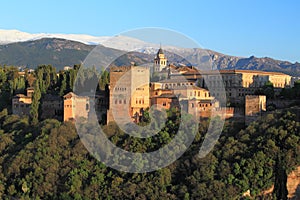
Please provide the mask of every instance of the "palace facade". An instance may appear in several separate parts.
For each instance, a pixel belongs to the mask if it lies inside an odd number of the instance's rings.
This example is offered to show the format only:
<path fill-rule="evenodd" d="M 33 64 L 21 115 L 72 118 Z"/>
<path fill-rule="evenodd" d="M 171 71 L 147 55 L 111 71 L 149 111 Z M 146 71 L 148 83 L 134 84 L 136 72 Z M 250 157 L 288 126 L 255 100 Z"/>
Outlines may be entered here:
<path fill-rule="evenodd" d="M 136 66 L 128 66 L 124 67 L 111 67 L 110 70 L 109 100 L 109 107 L 107 111 L 107 123 L 114 121 L 123 122 L 125 123 L 131 120 L 137 120 L 143 113 L 145 109 L 149 108 L 150 104 L 150 92 L 149 88 L 150 74 L 150 69 L 148 68 Z"/>
<path fill-rule="evenodd" d="M 157 53 L 153 63 L 152 70 L 147 67 L 135 66 L 110 67 L 110 83 L 104 92 L 97 93 L 93 96 L 79 96 L 71 92 L 67 94 L 62 98 L 58 96 L 46 95 L 41 99 L 42 111 L 41 119 L 52 118 L 62 119 L 64 121 L 74 120 L 79 117 L 88 118 L 90 110 L 95 108 L 96 113 L 99 121 L 108 123 L 114 121 L 119 123 L 138 122 L 143 115 L 144 111 L 154 105 L 167 110 L 173 108 L 182 109 L 186 112 L 198 117 L 210 117 L 212 113 L 217 113 L 221 114 L 226 112 L 226 118 L 232 117 L 242 106 L 226 107 L 230 105 L 245 105 L 245 109 L 237 116 L 250 116 L 250 113 L 257 113 L 257 108 L 259 111 L 265 111 L 266 97 L 255 95 L 258 90 L 268 83 L 272 83 L 276 93 L 286 87 L 292 87 L 294 79 L 290 76 L 279 72 L 271 72 L 247 70 L 222 70 L 200 71 L 195 67 L 189 66 L 176 66 L 168 63 L 167 59 L 161 47 Z M 18 94 L 12 98 L 12 108 L 13 114 L 22 115 L 29 115 L 32 101 L 33 88 L 27 88 L 27 95 Z M 160 78 L 150 83 L 150 69 L 155 74 L 164 75 L 165 80 Z M 222 101 L 226 96 L 227 102 Z"/>
<path fill-rule="evenodd" d="M 198 78 L 199 86 L 201 87 L 208 88 L 212 91 L 212 95 L 218 98 L 223 98 L 219 92 L 218 93 L 223 83 L 226 93 L 227 101 L 231 103 L 244 103 L 246 95 L 254 95 L 258 89 L 263 87 L 266 83 L 270 82 L 273 84 L 275 91 L 279 91 L 286 87 L 291 87 L 291 76 L 278 72 L 271 72 L 247 70 L 221 70 L 218 71 L 201 72 L 201 77 Z"/>

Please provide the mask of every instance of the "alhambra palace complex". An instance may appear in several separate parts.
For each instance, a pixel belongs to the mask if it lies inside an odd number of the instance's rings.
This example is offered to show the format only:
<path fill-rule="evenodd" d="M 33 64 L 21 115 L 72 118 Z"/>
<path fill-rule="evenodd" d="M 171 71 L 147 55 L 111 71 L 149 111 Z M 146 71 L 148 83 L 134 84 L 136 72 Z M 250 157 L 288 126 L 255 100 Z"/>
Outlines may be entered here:
<path fill-rule="evenodd" d="M 269 72 L 245 70 L 229 70 L 211 71 L 199 72 L 195 67 L 181 66 L 179 67 L 168 63 L 167 59 L 161 47 L 155 57 L 152 70 L 146 67 L 136 66 L 114 67 L 110 67 L 110 78 L 109 91 L 104 92 L 93 96 L 80 96 L 71 92 L 65 95 L 62 100 L 59 96 L 46 95 L 42 100 L 41 104 L 43 112 L 41 116 L 42 119 L 51 118 L 55 118 L 65 121 L 74 120 L 79 117 L 87 118 L 91 109 L 95 108 L 99 120 L 104 120 L 108 123 L 114 121 L 122 121 L 125 123 L 131 121 L 138 122 L 144 111 L 154 105 L 161 109 L 180 108 L 184 111 L 197 117 L 202 118 L 218 115 L 225 118 L 238 117 L 244 116 L 249 117 L 258 115 L 266 110 L 267 101 L 266 96 L 258 95 L 254 95 L 256 91 L 268 82 L 272 82 L 274 87 L 274 91 L 278 93 L 284 88 L 293 86 L 293 80 L 291 76 L 277 72 Z M 16 95 L 12 101 L 12 106 L 13 114 L 22 115 L 29 115 L 32 94 L 34 92 L 32 88 L 27 88 L 27 95 L 21 94 Z M 150 82 L 150 76 L 154 74 L 159 77 L 167 77 L 155 82 Z M 221 102 L 226 95 L 227 102 Z M 219 88 L 224 85 L 224 92 Z"/>

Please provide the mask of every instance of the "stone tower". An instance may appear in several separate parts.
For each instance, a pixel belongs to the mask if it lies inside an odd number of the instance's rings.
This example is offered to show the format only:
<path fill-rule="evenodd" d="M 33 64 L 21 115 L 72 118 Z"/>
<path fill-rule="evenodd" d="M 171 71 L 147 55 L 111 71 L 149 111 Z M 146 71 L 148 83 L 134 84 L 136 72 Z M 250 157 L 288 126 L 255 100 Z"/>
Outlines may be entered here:
<path fill-rule="evenodd" d="M 134 121 L 134 116 L 141 116 L 143 111 L 144 110 L 150 107 L 150 103 L 149 86 L 150 72 L 149 68 L 142 67 L 138 66 L 125 66 L 121 67 L 110 67 L 110 75 L 109 98 L 109 108 L 107 112 L 107 123 L 114 121 L 120 124 L 125 124 L 131 121 Z"/>
<path fill-rule="evenodd" d="M 167 66 L 167 58 L 166 58 L 164 53 L 161 47 L 160 47 L 158 51 L 154 60 L 154 72 L 158 72 L 163 71 L 161 70 Z"/>

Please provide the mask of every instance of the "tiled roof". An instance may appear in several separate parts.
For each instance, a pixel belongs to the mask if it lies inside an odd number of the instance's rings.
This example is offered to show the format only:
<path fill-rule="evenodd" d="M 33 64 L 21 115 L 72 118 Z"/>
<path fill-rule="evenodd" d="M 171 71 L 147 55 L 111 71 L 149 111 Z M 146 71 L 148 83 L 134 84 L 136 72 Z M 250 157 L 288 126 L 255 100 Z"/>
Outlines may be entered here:
<path fill-rule="evenodd" d="M 176 95 L 172 94 L 161 94 L 160 96 L 154 97 L 157 98 L 177 98 Z"/>
<path fill-rule="evenodd" d="M 187 85 L 189 86 L 183 85 L 185 86 L 177 86 L 171 89 L 176 90 L 180 90 L 184 89 L 187 90 L 188 89 L 201 90 L 208 91 L 206 89 L 198 87 L 194 85 Z"/>
<path fill-rule="evenodd" d="M 183 77 L 179 77 L 181 78 L 168 79 L 162 80 L 157 83 L 180 83 L 185 82 L 183 83 L 188 82 L 195 82 L 190 80 L 189 80 Z"/>
<path fill-rule="evenodd" d="M 17 94 L 12 98 L 32 98 L 30 97 L 29 97 L 23 94 Z"/>
<path fill-rule="evenodd" d="M 229 73 L 227 74 L 238 73 L 252 73 L 268 75 L 288 75 L 281 72 L 272 72 L 256 70 L 245 70 L 237 69 L 239 70 L 227 69 L 229 70 L 224 69 L 222 70 L 218 70 L 204 71 L 200 71 L 200 74 L 205 74 L 216 73 L 225 74 Z"/>

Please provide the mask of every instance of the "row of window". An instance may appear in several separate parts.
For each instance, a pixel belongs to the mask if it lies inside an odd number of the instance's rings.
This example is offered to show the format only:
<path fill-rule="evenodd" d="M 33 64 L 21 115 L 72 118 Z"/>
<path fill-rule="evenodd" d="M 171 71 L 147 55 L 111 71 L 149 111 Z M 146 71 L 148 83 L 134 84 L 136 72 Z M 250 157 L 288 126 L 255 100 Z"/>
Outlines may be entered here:
<path fill-rule="evenodd" d="M 166 65 L 166 61 L 160 61 L 160 65 Z M 155 64 L 158 65 L 159 63 L 159 61 L 155 61 Z"/>
<path fill-rule="evenodd" d="M 125 98 L 123 101 L 122 99 L 117 100 L 119 99 L 115 99 L 115 104 L 126 104 L 127 103 Z"/>
<path fill-rule="evenodd" d="M 115 91 L 126 91 L 126 88 L 123 88 L 115 87 Z"/>
<path fill-rule="evenodd" d="M 26 108 L 30 107 L 30 104 L 22 104 L 18 105 L 20 104 L 15 104 L 14 107 L 17 108 L 20 106 L 22 108 L 26 107 Z"/>
<path fill-rule="evenodd" d="M 127 104 L 127 103 L 126 99 L 118 99 L 120 100 L 116 99 L 114 101 L 115 104 Z M 136 99 L 136 104 L 144 104 L 144 102 L 145 104 L 144 99 Z"/>
<path fill-rule="evenodd" d="M 214 87 L 220 87 L 225 84 L 224 83 L 223 81 L 209 81 L 209 86 Z M 231 82 L 230 85 L 231 87 Z"/>
<path fill-rule="evenodd" d="M 72 108 L 72 105 L 64 105 L 65 108 Z M 73 108 L 75 108 L 75 105 L 73 105 Z"/>
<path fill-rule="evenodd" d="M 240 89 L 237 91 L 242 92 L 240 91 L 245 92 L 255 92 L 255 89 Z"/>
<path fill-rule="evenodd" d="M 136 104 L 144 104 L 144 99 L 136 99 Z"/>
<path fill-rule="evenodd" d="M 222 86 L 223 83 L 225 87 L 232 87 L 233 85 L 232 81 L 209 81 L 209 86 L 212 87 L 218 87 Z M 260 87 L 264 86 L 266 82 L 254 82 L 252 83 L 248 82 L 244 82 L 243 85 L 243 87 Z M 275 82 L 274 87 L 285 87 L 285 83 L 278 83 L 276 84 Z"/>
<path fill-rule="evenodd" d="M 239 97 L 243 97 L 247 95 L 251 95 L 253 93 L 239 93 L 238 95 Z"/>
<path fill-rule="evenodd" d="M 73 108 L 71 107 L 75 108 L 77 106 L 73 105 L 64 105 L 65 108 Z M 89 104 L 87 104 L 85 106 L 87 111 L 88 109 L 89 111 Z"/>
<path fill-rule="evenodd" d="M 115 98 L 115 102 L 114 100 L 115 104 L 126 104 L 127 103 L 126 99 L 118 99 L 120 100 L 116 99 Z M 144 99 L 136 99 L 136 104 L 144 104 L 144 102 L 145 104 Z"/>
<path fill-rule="evenodd" d="M 187 83 L 168 83 L 163 86 L 164 87 L 167 89 L 170 88 L 178 86 L 184 86 L 193 85 L 195 84 L 191 83 L 185 82 Z"/>
<path fill-rule="evenodd" d="M 213 103 L 204 103 L 206 104 L 201 103 L 197 105 L 199 106 L 197 107 L 209 107 L 210 106 L 211 108 L 212 104 Z M 195 107 L 194 103 L 191 103 L 191 107 L 194 108 Z"/>
<path fill-rule="evenodd" d="M 194 96 L 196 96 L 200 97 L 200 93 L 201 95 L 200 91 L 196 92 L 198 91 L 194 91 L 194 95 L 193 94 L 192 90 L 191 92 L 190 90 L 190 96 Z M 210 96 L 209 92 L 208 95 L 206 91 L 204 94 L 205 97 L 209 96 L 210 98 Z M 197 95 L 197 94 L 198 94 L 199 95 Z"/>

